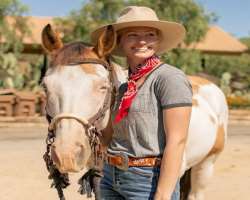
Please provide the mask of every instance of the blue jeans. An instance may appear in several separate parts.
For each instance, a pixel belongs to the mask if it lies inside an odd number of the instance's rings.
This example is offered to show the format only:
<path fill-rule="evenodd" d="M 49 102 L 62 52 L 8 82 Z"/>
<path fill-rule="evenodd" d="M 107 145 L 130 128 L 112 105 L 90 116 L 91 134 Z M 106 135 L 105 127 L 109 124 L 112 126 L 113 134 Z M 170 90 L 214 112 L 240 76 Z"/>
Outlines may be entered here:
<path fill-rule="evenodd" d="M 156 167 L 131 167 L 126 171 L 121 170 L 111 165 L 105 164 L 103 171 L 104 176 L 101 180 L 100 187 L 100 192 L 101 200 L 153 200 L 154 195 L 156 191 L 158 179 L 159 178 L 160 168 Z M 171 200 L 179 200 L 180 196 L 180 187 L 178 182 L 176 186 L 175 190 L 172 196 Z"/>

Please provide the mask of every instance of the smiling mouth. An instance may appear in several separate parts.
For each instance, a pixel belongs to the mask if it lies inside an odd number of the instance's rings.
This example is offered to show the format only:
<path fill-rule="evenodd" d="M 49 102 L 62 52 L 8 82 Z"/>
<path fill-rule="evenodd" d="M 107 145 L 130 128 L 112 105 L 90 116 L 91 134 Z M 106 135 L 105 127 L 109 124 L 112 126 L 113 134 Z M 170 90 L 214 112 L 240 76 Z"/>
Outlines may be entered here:
<path fill-rule="evenodd" d="M 142 48 L 131 48 L 134 50 L 138 52 L 145 52 L 152 49 L 153 48 L 148 47 L 144 48 L 146 47 Z"/>

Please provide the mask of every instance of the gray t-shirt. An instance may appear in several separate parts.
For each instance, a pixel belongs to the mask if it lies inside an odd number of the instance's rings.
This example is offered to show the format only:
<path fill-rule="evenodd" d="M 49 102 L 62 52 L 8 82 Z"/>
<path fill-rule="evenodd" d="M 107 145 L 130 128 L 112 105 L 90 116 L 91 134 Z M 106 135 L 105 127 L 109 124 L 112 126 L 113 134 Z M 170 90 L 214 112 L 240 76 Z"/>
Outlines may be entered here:
<path fill-rule="evenodd" d="M 163 64 L 153 71 L 147 78 L 139 90 L 131 105 L 127 116 L 118 123 L 113 123 L 114 135 L 107 151 L 112 154 L 118 154 L 123 153 L 132 157 L 141 157 L 158 156 L 162 155 L 166 145 L 162 110 L 175 107 L 186 106 L 192 106 L 192 90 L 191 85 L 188 81 L 186 75 L 180 70 L 172 66 L 165 64 Z M 117 98 L 112 110 L 112 120 L 113 122 L 116 114 L 122 97 L 127 88 L 127 83 L 120 85 L 118 97 Z"/>

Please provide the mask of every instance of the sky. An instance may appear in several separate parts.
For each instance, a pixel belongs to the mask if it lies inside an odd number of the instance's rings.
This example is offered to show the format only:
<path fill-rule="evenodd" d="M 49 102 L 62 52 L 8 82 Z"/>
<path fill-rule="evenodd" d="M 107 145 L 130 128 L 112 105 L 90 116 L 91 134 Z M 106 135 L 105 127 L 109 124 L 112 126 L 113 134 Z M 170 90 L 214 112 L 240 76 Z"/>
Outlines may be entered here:
<path fill-rule="evenodd" d="M 207 13 L 211 13 L 211 12 L 215 13 L 217 17 L 217 22 L 213 23 L 219 26 L 227 32 L 238 38 L 243 37 L 250 37 L 250 0 L 195 0 L 202 5 Z M 19 0 L 24 4 L 28 6 L 30 10 L 28 15 L 39 16 L 65 16 L 69 14 L 73 10 L 77 10 L 88 0 Z"/>

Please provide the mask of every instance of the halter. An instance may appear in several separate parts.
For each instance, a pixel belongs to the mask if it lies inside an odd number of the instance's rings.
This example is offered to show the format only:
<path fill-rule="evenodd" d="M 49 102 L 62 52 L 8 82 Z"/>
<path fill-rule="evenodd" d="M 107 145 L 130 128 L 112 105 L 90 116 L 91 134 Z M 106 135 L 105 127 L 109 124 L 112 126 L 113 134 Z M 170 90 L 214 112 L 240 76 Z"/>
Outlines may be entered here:
<path fill-rule="evenodd" d="M 78 116 L 72 113 L 61 113 L 53 117 L 48 115 L 46 116 L 49 123 L 48 131 L 48 135 L 46 139 L 47 150 L 43 156 L 48 170 L 50 174 L 48 178 L 53 179 L 52 187 L 53 185 L 57 190 L 60 200 L 65 200 L 64 194 L 62 189 L 67 187 L 69 185 L 69 181 L 68 174 L 61 174 L 53 162 L 51 156 L 51 145 L 53 144 L 56 137 L 55 133 L 57 125 L 62 119 L 73 119 L 80 123 L 86 131 L 88 137 L 92 152 L 94 155 L 94 164 L 96 168 L 99 160 L 103 159 L 102 152 L 100 155 L 100 141 L 99 137 L 101 136 L 101 131 L 96 128 L 98 122 L 100 122 L 105 116 L 106 111 L 110 108 L 111 99 L 113 86 L 112 85 L 113 81 L 112 80 L 112 66 L 107 62 L 103 60 L 94 58 L 81 58 L 76 61 L 67 63 L 67 65 L 92 64 L 99 64 L 109 71 L 109 79 L 111 86 L 109 87 L 105 97 L 103 105 L 98 111 L 95 115 L 88 119 Z M 91 197 L 91 187 L 88 182 L 89 178 L 86 174 L 79 180 L 80 188 L 80 193 L 83 194 L 87 193 L 87 197 Z M 96 176 L 100 176 L 100 174 L 93 174 Z"/>

